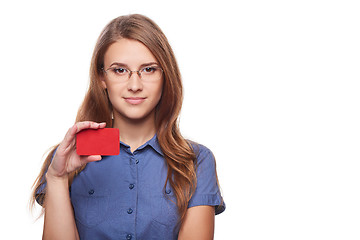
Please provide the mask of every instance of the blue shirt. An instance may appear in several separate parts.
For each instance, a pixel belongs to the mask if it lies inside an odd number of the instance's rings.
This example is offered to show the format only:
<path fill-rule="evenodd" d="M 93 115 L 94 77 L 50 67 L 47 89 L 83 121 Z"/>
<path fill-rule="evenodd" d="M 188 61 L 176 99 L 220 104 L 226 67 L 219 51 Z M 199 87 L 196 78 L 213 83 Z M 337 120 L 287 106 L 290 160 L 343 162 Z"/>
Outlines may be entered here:
<path fill-rule="evenodd" d="M 153 138 L 132 153 L 129 146 L 121 142 L 120 147 L 120 154 L 115 156 L 103 156 L 101 161 L 88 163 L 85 169 L 74 179 L 70 189 L 70 196 L 73 207 L 78 231 L 81 239 L 91 240 L 122 239 L 126 240 L 133 239 L 177 239 L 179 230 L 177 208 L 175 203 L 176 199 L 169 182 L 164 189 L 167 173 L 166 163 L 155 134 Z M 189 202 L 188 207 L 203 205 L 215 206 L 215 213 L 219 214 L 225 210 L 225 205 L 222 201 L 215 173 L 215 160 L 210 150 L 201 145 L 194 144 L 194 148 L 197 155 L 197 187 L 193 196 Z"/>

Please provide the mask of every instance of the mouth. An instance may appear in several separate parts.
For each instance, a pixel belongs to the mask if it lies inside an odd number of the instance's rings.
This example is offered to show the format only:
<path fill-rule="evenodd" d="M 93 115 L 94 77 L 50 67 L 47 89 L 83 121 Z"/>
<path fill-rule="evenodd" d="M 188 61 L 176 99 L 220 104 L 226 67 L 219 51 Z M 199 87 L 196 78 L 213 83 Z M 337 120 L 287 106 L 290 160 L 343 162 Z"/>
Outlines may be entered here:
<path fill-rule="evenodd" d="M 145 101 L 146 98 L 144 97 L 124 97 L 124 100 L 128 103 L 133 105 L 137 105 L 140 104 Z"/>

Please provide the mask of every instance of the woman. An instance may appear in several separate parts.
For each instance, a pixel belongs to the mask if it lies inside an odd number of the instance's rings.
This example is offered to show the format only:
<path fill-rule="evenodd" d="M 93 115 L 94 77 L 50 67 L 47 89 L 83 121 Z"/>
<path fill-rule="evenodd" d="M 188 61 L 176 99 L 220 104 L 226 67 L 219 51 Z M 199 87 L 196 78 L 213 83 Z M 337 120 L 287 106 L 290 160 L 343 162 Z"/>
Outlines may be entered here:
<path fill-rule="evenodd" d="M 44 206 L 44 239 L 212 239 L 214 231 L 214 215 L 223 212 L 225 208 L 218 186 L 215 163 L 212 153 L 204 146 L 185 140 L 180 134 L 177 122 L 182 103 L 182 85 L 179 70 L 172 50 L 165 36 L 157 25 L 147 17 L 140 15 L 130 15 L 116 18 L 105 27 L 98 40 L 93 54 L 90 71 L 90 86 L 76 119 L 76 124 L 68 130 L 63 141 L 50 152 L 35 183 L 33 199 Z M 85 129 L 97 129 L 107 127 L 120 128 L 120 154 L 116 156 L 80 156 L 76 154 L 75 134 Z"/>

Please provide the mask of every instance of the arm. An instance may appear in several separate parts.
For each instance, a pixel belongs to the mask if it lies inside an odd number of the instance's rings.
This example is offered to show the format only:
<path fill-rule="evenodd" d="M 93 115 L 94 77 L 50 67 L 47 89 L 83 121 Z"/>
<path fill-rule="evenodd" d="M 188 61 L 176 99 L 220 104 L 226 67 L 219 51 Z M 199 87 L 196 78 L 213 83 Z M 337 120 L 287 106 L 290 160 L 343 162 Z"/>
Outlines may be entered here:
<path fill-rule="evenodd" d="M 78 240 L 79 238 L 75 222 L 74 214 L 70 200 L 68 182 L 68 178 L 58 178 L 54 177 L 49 174 L 46 174 L 47 185 L 45 202 L 44 205 L 45 211 L 44 224 L 43 239 L 61 239 Z"/>
<path fill-rule="evenodd" d="M 75 137 L 78 132 L 84 129 L 93 128 L 91 129 L 105 128 L 105 123 L 100 124 L 92 122 L 81 122 L 74 125 L 67 133 L 64 139 L 60 144 L 46 174 L 46 179 L 47 183 L 45 200 L 44 205 L 45 211 L 43 237 L 44 240 L 50 239 L 51 240 L 63 239 L 72 240 L 78 240 L 79 236 L 76 225 L 72 205 L 70 200 L 68 180 L 69 174 L 85 164 L 92 161 L 97 161 L 101 159 L 101 156 L 96 155 L 90 156 L 81 156 L 77 155 L 75 147 Z"/>
<path fill-rule="evenodd" d="M 214 236 L 215 211 L 213 206 L 195 206 L 197 207 L 192 207 L 187 210 L 185 217 L 179 232 L 178 240 L 212 240 Z"/>
<path fill-rule="evenodd" d="M 197 184 L 196 189 L 188 205 L 184 220 L 181 226 L 178 239 L 181 240 L 191 240 L 195 239 L 204 240 L 210 240 L 214 238 L 215 217 L 215 213 L 218 214 L 224 211 L 225 207 L 220 192 L 217 179 L 215 159 L 211 151 L 202 145 L 195 145 L 196 152 L 198 152 L 197 157 L 197 168 L 196 172 L 197 180 Z"/>

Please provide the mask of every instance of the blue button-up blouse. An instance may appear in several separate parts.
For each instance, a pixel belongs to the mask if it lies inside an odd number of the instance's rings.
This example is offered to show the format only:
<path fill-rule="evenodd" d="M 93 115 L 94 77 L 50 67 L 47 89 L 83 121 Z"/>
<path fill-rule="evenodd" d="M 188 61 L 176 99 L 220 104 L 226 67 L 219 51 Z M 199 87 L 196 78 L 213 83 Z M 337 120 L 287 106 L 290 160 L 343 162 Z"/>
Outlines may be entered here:
<path fill-rule="evenodd" d="M 70 196 L 74 211 L 78 231 L 81 239 L 91 240 L 122 239 L 177 239 L 179 230 L 177 208 L 175 203 L 176 199 L 169 183 L 164 189 L 167 173 L 166 163 L 155 134 L 153 138 L 132 153 L 129 146 L 121 142 L 120 147 L 120 154 L 115 156 L 104 156 L 101 161 L 88 163 L 85 169 L 73 180 L 70 190 Z M 215 160 L 210 150 L 203 146 L 194 144 L 194 148 L 197 154 L 197 186 L 195 192 L 188 204 L 188 208 L 200 205 L 206 205 L 215 206 L 215 213 L 219 214 L 225 210 L 225 205 L 222 200 L 215 173 Z"/>

